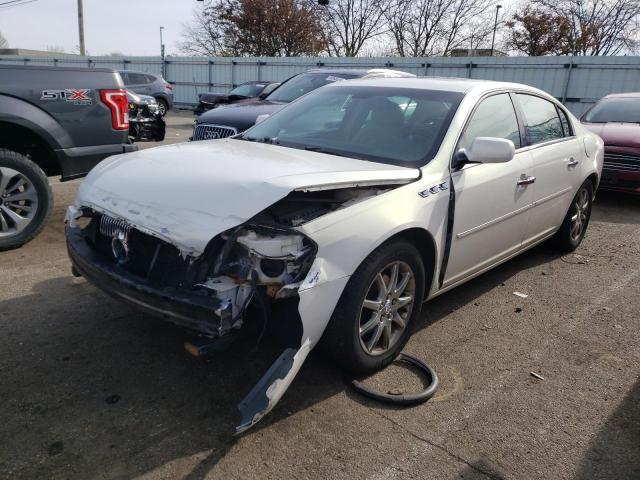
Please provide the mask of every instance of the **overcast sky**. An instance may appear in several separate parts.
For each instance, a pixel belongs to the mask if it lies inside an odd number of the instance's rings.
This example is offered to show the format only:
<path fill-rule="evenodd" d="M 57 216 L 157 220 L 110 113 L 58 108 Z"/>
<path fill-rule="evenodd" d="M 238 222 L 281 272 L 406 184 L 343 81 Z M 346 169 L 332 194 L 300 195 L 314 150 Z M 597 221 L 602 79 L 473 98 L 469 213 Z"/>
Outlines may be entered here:
<path fill-rule="evenodd" d="M 132 55 L 159 55 L 159 27 L 164 26 L 164 41 L 167 53 L 178 53 L 178 44 L 180 40 L 183 23 L 189 23 L 195 8 L 202 8 L 202 3 L 195 0 L 84 0 L 85 34 L 85 41 L 87 52 L 92 55 L 101 55 L 116 52 Z M 77 0 L 37 0 L 30 3 L 7 8 L 0 5 L 0 32 L 8 39 L 10 47 L 42 50 L 46 50 L 47 46 L 60 46 L 68 52 L 74 52 L 78 45 Z M 9 0 L 0 0 L 1 4 Z"/>
<path fill-rule="evenodd" d="M 85 34 L 86 52 L 91 55 L 104 55 L 115 52 L 127 55 L 160 55 L 159 27 L 164 26 L 164 40 L 167 54 L 179 54 L 179 45 L 183 24 L 191 22 L 194 10 L 202 7 L 204 3 L 194 0 L 84 0 Z M 0 0 L 0 31 L 8 40 L 10 47 L 40 50 L 45 50 L 49 47 L 60 47 L 70 53 L 77 53 L 78 39 L 77 12 L 77 0 L 16 0 L 20 2 L 32 2 L 23 4 L 2 6 L 7 0 Z M 517 0 L 505 0 L 500 3 L 507 8 Z"/>

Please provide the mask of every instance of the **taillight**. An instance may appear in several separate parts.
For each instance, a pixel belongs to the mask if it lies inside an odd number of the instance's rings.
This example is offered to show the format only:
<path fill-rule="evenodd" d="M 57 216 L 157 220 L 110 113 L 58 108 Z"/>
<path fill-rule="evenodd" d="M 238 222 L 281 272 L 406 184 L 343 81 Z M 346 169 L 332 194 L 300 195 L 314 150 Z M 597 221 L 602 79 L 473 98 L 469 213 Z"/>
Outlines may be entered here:
<path fill-rule="evenodd" d="M 102 102 L 110 109 L 111 113 L 112 127 L 116 130 L 129 130 L 128 105 L 128 100 L 125 90 L 101 90 L 100 95 Z"/>
<path fill-rule="evenodd" d="M 166 85 L 166 89 L 171 92 L 172 92 L 173 88 L 173 85 L 167 82 Z"/>

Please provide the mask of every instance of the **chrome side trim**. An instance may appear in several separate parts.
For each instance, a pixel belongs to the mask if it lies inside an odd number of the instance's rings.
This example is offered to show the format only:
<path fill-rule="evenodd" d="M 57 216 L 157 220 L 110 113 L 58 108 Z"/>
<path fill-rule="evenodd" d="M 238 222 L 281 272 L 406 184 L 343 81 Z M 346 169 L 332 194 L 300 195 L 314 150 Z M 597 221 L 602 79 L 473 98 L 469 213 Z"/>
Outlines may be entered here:
<path fill-rule="evenodd" d="M 503 221 L 534 207 L 540 205 L 571 191 L 573 187 L 568 187 L 548 196 L 533 202 L 532 204 L 528 205 L 509 213 L 463 232 L 457 233 L 456 238 L 463 238 L 471 234 Z"/>
<path fill-rule="evenodd" d="M 533 202 L 534 207 L 544 203 L 558 197 L 563 195 L 568 192 L 572 191 L 572 187 L 568 187 L 548 196 Z"/>
<path fill-rule="evenodd" d="M 533 207 L 532 203 L 521 208 L 489 221 L 485 223 L 478 226 L 472 228 L 466 231 L 458 233 L 455 238 L 463 238 L 471 234 L 484 229 L 495 224 L 499 223 L 523 212 Z"/>

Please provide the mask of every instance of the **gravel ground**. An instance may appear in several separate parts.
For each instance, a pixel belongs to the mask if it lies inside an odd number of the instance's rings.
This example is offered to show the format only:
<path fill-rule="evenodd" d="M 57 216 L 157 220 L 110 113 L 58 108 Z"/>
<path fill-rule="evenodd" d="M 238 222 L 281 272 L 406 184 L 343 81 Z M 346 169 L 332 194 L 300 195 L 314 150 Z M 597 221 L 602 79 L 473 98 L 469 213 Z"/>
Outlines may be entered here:
<path fill-rule="evenodd" d="M 183 332 L 114 301 L 80 279 L 72 278 L 64 244 L 62 219 L 79 183 L 52 181 L 56 204 L 51 223 L 35 241 L 18 250 L 0 254 L 0 376 L 0 478 L 50 479 L 127 478 L 164 479 L 185 478 L 302 479 L 306 478 L 419 479 L 600 479 L 639 479 L 640 471 L 640 198 L 599 193 L 586 240 L 574 254 L 559 256 L 543 245 L 428 303 L 406 350 L 427 361 L 440 374 L 441 386 L 433 400 L 409 409 L 388 408 L 360 398 L 347 388 L 342 374 L 314 352 L 277 408 L 256 427 L 240 437 L 231 435 L 240 417 L 235 406 L 280 352 L 268 344 L 251 357 L 230 353 L 202 361 L 183 352 Z M 411 369 L 393 366 L 367 381 L 380 388 L 408 391 L 421 385 Z M 190 136 L 192 117 L 187 114 L 171 114 L 166 144 L 185 140 Z M 527 299 L 513 295 L 514 291 L 527 293 Z"/>

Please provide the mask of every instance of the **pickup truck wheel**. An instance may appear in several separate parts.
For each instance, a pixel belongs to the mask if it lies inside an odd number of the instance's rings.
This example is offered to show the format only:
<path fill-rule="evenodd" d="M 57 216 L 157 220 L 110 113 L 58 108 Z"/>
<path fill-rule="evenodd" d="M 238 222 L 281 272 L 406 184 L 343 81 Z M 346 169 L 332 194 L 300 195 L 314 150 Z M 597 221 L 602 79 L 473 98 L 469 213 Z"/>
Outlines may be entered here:
<path fill-rule="evenodd" d="M 28 242 L 40 233 L 51 213 L 53 202 L 53 196 L 46 175 L 36 164 L 26 157 L 16 152 L 0 148 L 0 251 L 19 247 Z"/>
<path fill-rule="evenodd" d="M 593 196 L 593 187 L 590 180 L 586 180 L 578 190 L 571 204 L 563 222 L 559 230 L 552 239 L 552 243 L 556 249 L 564 253 L 568 253 L 574 251 L 581 243 L 586 233 L 590 218 L 592 208 Z"/>
<path fill-rule="evenodd" d="M 166 115 L 169 109 L 168 103 L 164 99 L 160 98 L 157 98 L 158 106 L 158 113 L 163 117 Z"/>
<path fill-rule="evenodd" d="M 390 364 L 401 351 L 409 337 L 411 325 L 419 314 L 423 298 L 425 277 L 424 268 L 420 254 L 414 245 L 404 240 L 398 240 L 383 245 L 370 254 L 359 267 L 349 281 L 334 312 L 331 320 L 323 336 L 320 347 L 329 358 L 343 368 L 357 374 L 366 374 L 374 372 Z"/>

